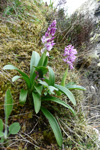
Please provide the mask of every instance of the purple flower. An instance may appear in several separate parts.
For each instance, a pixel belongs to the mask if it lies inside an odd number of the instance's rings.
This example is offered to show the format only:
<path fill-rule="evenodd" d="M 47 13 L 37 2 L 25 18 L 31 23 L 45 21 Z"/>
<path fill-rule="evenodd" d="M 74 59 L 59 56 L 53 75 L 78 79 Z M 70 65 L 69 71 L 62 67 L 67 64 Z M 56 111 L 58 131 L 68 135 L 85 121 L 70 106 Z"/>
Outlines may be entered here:
<path fill-rule="evenodd" d="M 74 69 L 73 65 L 73 61 L 74 62 L 76 58 L 75 54 L 77 54 L 76 48 L 75 50 L 74 47 L 75 46 L 69 45 L 66 47 L 65 48 L 63 56 L 67 57 L 62 60 L 67 63 L 69 65 L 70 69 Z"/>
<path fill-rule="evenodd" d="M 48 51 L 52 51 L 51 50 L 53 47 L 51 43 L 46 43 L 45 46 Z"/>
<path fill-rule="evenodd" d="M 38 71 L 35 71 L 36 75 L 35 79 L 38 79 L 39 78 L 39 74 Z"/>
<path fill-rule="evenodd" d="M 41 53 L 44 53 L 47 49 L 47 51 L 46 55 L 49 56 L 49 51 L 51 51 L 51 50 L 55 44 L 54 41 L 55 36 L 54 38 L 54 36 L 57 28 L 56 27 L 56 20 L 54 20 L 48 28 L 47 32 L 45 34 L 41 39 L 43 44 L 44 44 L 44 47 L 41 51 Z"/>

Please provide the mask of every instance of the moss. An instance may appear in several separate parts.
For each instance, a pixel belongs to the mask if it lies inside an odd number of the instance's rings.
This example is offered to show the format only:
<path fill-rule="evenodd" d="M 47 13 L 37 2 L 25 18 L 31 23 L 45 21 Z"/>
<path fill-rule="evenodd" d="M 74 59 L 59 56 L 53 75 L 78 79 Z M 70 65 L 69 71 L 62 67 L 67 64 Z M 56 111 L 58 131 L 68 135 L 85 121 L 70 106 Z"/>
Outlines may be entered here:
<path fill-rule="evenodd" d="M 43 133 L 43 141 L 48 145 L 52 144 L 50 143 L 56 144 L 56 142 L 53 132 L 45 130 Z"/>

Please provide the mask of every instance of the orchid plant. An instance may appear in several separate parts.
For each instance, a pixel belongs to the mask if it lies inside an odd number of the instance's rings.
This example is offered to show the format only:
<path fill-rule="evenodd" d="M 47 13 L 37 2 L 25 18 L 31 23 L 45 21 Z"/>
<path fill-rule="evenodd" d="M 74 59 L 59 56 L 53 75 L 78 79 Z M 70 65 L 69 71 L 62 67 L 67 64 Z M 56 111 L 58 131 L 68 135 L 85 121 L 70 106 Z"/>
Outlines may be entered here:
<path fill-rule="evenodd" d="M 1 118 L 0 121 L 0 143 L 2 143 L 3 145 L 4 141 L 6 141 L 10 134 L 12 134 L 13 135 L 18 133 L 20 129 L 20 124 L 17 122 L 12 123 L 9 127 L 8 124 L 8 119 L 12 111 L 13 107 L 13 99 L 10 91 L 9 88 L 6 92 L 5 99 L 4 107 L 5 119 L 5 130 L 4 128 L 4 124 Z"/>
<path fill-rule="evenodd" d="M 74 69 L 73 64 L 76 58 L 76 56 L 75 56 L 77 53 L 76 49 L 74 49 L 74 46 L 70 45 L 69 45 L 66 47 L 65 48 L 63 56 L 66 57 L 62 60 L 65 62 L 66 62 L 67 66 L 67 68 L 63 76 L 62 80 L 61 85 L 65 86 L 66 76 L 67 78 L 68 69 L 70 66 L 70 69 Z"/>
<path fill-rule="evenodd" d="M 20 76 L 15 76 L 11 79 L 14 83 L 17 79 L 21 78 L 26 82 L 27 88 L 28 89 L 21 89 L 19 100 L 20 102 L 24 104 L 28 98 L 26 97 L 30 97 L 31 98 L 33 102 L 34 108 L 36 115 L 41 110 L 46 118 L 47 118 L 53 131 L 57 142 L 60 147 L 62 144 L 62 135 L 61 130 L 55 118 L 43 105 L 45 102 L 48 106 L 48 102 L 51 101 L 59 104 L 67 108 L 75 115 L 75 112 L 72 107 L 56 96 L 59 92 L 65 94 L 69 99 L 72 103 L 74 105 L 76 105 L 76 103 L 73 93 L 65 85 L 65 80 L 66 76 L 64 77 L 63 77 L 61 85 L 56 84 L 55 81 L 55 74 L 52 68 L 48 66 L 47 67 L 49 53 L 55 44 L 54 41 L 54 36 L 57 28 L 56 27 L 56 20 L 54 20 L 48 28 L 47 31 L 41 40 L 44 45 L 44 47 L 41 51 L 42 54 L 40 58 L 40 56 L 37 52 L 33 51 L 30 63 L 30 76 L 20 70 L 16 67 L 12 65 L 5 65 L 3 69 L 15 70 L 19 72 L 22 75 Z M 73 55 L 77 53 L 76 52 L 71 46 L 66 48 L 64 56 L 68 55 L 68 58 L 63 60 L 65 61 L 69 64 L 72 69 L 73 67 L 73 65 L 72 64 L 76 57 L 76 56 Z M 67 49 L 69 48 L 69 52 L 67 52 Z M 70 47 L 71 47 L 71 51 L 70 48 Z M 70 59 L 69 57 L 70 54 Z"/>
<path fill-rule="evenodd" d="M 76 58 L 77 50 L 73 48 L 75 47 L 71 45 L 68 45 L 67 47 L 66 45 L 63 56 L 66 57 L 62 60 L 67 64 L 67 67 L 62 79 L 61 85 L 63 86 L 67 86 L 66 87 L 71 90 L 73 89 L 82 90 L 87 90 L 85 88 L 79 85 L 77 85 L 73 83 L 64 84 L 66 83 L 66 80 L 68 72 L 69 67 L 72 71 L 74 69 L 74 65 L 73 67 Z"/>

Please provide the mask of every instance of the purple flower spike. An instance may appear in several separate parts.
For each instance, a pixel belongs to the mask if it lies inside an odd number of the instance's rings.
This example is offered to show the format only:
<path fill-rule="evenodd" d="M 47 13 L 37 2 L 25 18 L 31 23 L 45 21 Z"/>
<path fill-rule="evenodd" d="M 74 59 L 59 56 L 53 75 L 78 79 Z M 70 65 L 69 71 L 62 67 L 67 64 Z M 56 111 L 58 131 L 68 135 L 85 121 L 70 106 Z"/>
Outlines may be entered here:
<path fill-rule="evenodd" d="M 41 50 L 41 53 L 45 52 L 47 49 L 47 56 L 49 56 L 49 51 L 51 51 L 51 50 L 55 44 L 54 41 L 55 36 L 54 38 L 54 36 L 57 28 L 56 27 L 56 20 L 54 20 L 48 28 L 47 32 L 45 34 L 41 39 L 43 44 L 44 44 L 44 48 Z"/>
<path fill-rule="evenodd" d="M 74 47 L 75 46 L 69 45 L 66 47 L 65 48 L 63 56 L 67 57 L 66 58 L 62 60 L 65 62 L 69 65 L 70 69 L 74 69 L 73 65 L 73 61 L 74 62 L 76 58 L 75 54 L 77 54 L 76 48 L 75 50 Z"/>

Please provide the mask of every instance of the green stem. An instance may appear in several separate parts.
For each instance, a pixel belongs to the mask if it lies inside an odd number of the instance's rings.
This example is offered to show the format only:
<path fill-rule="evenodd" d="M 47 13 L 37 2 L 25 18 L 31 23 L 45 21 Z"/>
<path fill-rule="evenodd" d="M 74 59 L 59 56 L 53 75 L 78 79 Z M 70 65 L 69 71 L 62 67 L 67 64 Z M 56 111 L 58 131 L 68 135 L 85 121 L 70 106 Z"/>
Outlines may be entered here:
<path fill-rule="evenodd" d="M 66 79 L 68 72 L 68 65 L 66 69 L 66 70 L 63 76 L 61 84 L 63 86 L 65 86 Z"/>
<path fill-rule="evenodd" d="M 7 139 L 8 135 L 7 129 L 8 121 L 8 120 L 5 116 L 5 139 Z"/>

